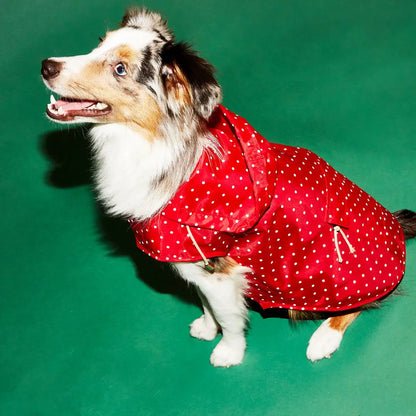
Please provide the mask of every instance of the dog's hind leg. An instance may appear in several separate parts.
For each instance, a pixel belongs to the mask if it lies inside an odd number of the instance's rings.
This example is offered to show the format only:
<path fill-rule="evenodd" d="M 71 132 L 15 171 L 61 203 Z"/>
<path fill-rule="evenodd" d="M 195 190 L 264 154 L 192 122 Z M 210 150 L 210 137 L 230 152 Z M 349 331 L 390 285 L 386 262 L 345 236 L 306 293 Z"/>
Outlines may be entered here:
<path fill-rule="evenodd" d="M 357 318 L 361 311 L 356 312 L 344 315 L 331 317 L 324 321 L 313 334 L 309 342 L 307 350 L 307 358 L 312 362 L 320 360 L 324 358 L 330 358 L 332 354 L 338 349 L 342 340 L 344 334 L 349 325 Z"/>
<path fill-rule="evenodd" d="M 222 333 L 222 338 L 213 351 L 211 358 L 211 364 L 220 367 L 227 367 L 242 363 L 246 347 L 245 330 L 248 312 L 245 302 L 245 295 L 246 283 L 244 275 L 251 270 L 235 263 L 224 265 L 217 265 L 215 273 L 211 274 L 203 269 L 200 263 L 175 263 L 174 265 L 184 279 L 195 284 L 202 295 L 203 302 L 206 302 L 204 308 L 204 315 L 197 324 L 193 323 L 192 326 L 207 322 L 210 326 L 213 319 L 219 326 Z M 191 335 L 194 330 L 191 326 Z"/>

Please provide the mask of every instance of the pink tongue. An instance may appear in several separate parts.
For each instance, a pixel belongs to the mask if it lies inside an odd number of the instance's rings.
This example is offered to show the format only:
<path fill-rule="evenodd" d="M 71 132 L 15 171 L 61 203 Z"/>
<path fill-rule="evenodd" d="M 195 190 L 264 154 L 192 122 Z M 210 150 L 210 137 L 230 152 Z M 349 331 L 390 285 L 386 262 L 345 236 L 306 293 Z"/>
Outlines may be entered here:
<path fill-rule="evenodd" d="M 87 108 L 97 103 L 95 102 L 97 101 L 73 101 L 73 102 L 60 99 L 55 104 L 55 108 L 59 109 L 60 106 L 65 112 L 72 111 L 82 110 Z"/>

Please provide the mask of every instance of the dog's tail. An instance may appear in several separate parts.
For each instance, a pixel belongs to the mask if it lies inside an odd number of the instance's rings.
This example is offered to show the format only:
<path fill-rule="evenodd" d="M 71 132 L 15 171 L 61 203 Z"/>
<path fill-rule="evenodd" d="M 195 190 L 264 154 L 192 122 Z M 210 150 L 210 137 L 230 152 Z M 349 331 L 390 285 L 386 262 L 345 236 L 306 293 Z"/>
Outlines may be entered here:
<path fill-rule="evenodd" d="M 416 237 L 416 213 L 407 209 L 403 209 L 395 212 L 393 214 L 396 218 L 400 224 L 403 230 L 405 239 L 407 240 Z"/>

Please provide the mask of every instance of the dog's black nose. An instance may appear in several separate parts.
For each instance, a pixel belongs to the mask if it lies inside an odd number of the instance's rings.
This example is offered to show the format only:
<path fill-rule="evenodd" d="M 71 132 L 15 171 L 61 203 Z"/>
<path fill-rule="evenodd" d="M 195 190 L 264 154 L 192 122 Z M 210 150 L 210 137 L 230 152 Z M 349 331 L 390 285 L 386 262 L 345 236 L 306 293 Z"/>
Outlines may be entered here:
<path fill-rule="evenodd" d="M 42 64 L 41 73 L 44 79 L 47 80 L 51 79 L 59 75 L 61 68 L 62 64 L 59 62 L 50 59 L 42 60 Z"/>

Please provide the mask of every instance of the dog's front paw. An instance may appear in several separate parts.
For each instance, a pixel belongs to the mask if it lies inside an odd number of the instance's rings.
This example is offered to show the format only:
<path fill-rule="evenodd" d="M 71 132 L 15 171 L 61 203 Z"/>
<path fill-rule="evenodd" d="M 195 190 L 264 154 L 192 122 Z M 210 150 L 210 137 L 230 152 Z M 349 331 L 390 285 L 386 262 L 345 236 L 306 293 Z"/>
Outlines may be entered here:
<path fill-rule="evenodd" d="M 205 315 L 203 315 L 191 323 L 190 328 L 190 334 L 191 336 L 201 340 L 211 341 L 217 336 L 218 332 L 218 327 L 215 322 L 210 321 L 206 319 Z"/>
<path fill-rule="evenodd" d="M 324 321 L 318 329 L 314 333 L 310 339 L 306 354 L 308 359 L 313 362 L 320 360 L 324 358 L 331 358 L 332 353 L 336 351 L 339 347 L 343 337 L 343 332 L 335 330 L 329 327 L 328 322 Z"/>
<path fill-rule="evenodd" d="M 243 361 L 246 345 L 244 338 L 243 340 L 232 344 L 230 344 L 223 340 L 221 340 L 215 348 L 210 358 L 211 364 L 216 367 L 228 367 L 240 364 Z"/>

